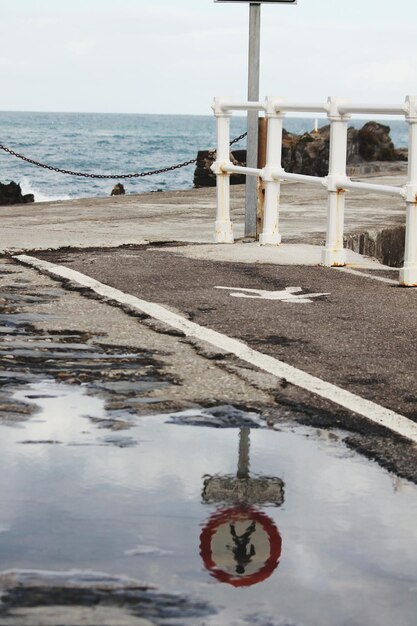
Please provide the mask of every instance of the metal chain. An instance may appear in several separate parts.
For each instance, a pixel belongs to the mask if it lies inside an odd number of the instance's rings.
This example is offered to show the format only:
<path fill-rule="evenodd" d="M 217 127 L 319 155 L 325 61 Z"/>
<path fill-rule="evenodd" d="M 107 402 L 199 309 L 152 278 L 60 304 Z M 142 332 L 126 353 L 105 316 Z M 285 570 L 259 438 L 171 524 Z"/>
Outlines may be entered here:
<path fill-rule="evenodd" d="M 80 177 L 92 179 L 128 179 L 139 178 L 147 176 L 170 172 L 187 166 L 196 163 L 197 159 L 192 159 L 176 165 L 170 166 L 156 170 L 138 173 L 113 175 L 86 173 L 78 172 L 64 169 L 41 163 L 20 154 L 5 146 L 0 143 L 0 147 L 3 151 L 28 163 L 54 172 Z M 231 141 L 230 146 L 236 143 L 245 137 L 248 134 L 245 132 Z"/>
<path fill-rule="evenodd" d="M 237 137 L 230 141 L 229 145 L 231 146 L 238 142 L 242 139 L 246 137 L 247 136 L 247 132 L 245 132 L 243 133 Z"/>

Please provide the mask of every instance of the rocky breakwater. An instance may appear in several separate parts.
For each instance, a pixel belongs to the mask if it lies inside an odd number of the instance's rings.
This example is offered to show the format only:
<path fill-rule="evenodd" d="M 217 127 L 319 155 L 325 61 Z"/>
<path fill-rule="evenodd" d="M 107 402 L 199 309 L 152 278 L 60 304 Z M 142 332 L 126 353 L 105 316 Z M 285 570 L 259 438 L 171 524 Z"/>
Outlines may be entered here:
<path fill-rule="evenodd" d="M 12 181 L 11 183 L 5 184 L 0 183 L 0 206 L 9 205 L 21 204 L 34 203 L 34 194 L 27 194 L 23 195 L 20 185 Z"/>
<path fill-rule="evenodd" d="M 367 123 L 360 129 L 349 127 L 348 132 L 347 163 L 349 176 L 382 171 L 381 163 L 407 161 L 406 151 L 396 149 L 391 139 L 389 126 L 372 121 Z M 329 160 L 330 124 L 317 130 L 299 135 L 283 130 L 282 165 L 287 172 L 318 176 L 324 176 L 328 175 Z M 216 185 L 215 176 L 210 168 L 215 159 L 215 150 L 198 151 L 194 180 L 194 187 L 207 187 Z M 246 150 L 236 150 L 231 152 L 231 160 L 233 164 L 246 165 Z M 237 174 L 231 174 L 231 184 L 242 184 L 246 181 L 244 176 Z"/>

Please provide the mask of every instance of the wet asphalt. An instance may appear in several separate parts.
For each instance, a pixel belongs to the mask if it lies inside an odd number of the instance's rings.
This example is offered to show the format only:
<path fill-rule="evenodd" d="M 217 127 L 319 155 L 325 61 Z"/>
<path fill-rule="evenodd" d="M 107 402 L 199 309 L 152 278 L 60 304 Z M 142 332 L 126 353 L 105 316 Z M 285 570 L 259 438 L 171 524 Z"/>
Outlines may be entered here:
<path fill-rule="evenodd" d="M 172 308 L 197 323 L 243 341 L 253 348 L 417 421 L 416 344 L 416 291 L 373 280 L 365 276 L 352 275 L 321 267 L 284 266 L 192 260 L 170 251 L 170 246 L 144 245 L 113 249 L 67 250 L 37 253 L 37 257 L 72 268 L 127 293 Z M 269 422 L 287 417 L 305 424 L 331 428 L 335 426 L 351 432 L 348 444 L 401 476 L 417 481 L 417 464 L 415 445 L 367 420 L 288 383 L 268 376 L 224 355 L 196 346 L 197 352 L 212 359 L 223 368 L 268 391 L 270 397 L 260 410 Z M 302 294 L 327 294 L 313 297 L 308 304 L 232 296 L 233 290 L 244 289 L 283 290 L 289 287 L 299 287 Z M 246 397 L 244 408 L 256 408 L 257 392 Z M 396 272 L 377 271 L 377 275 L 395 280 Z M 222 396 L 222 383 L 216 392 Z"/>
<path fill-rule="evenodd" d="M 416 334 L 415 328 L 417 297 L 416 291 L 325 268 L 233 263 L 191 260 L 165 250 L 147 246 L 130 249 L 42 253 L 39 257 L 80 271 L 106 284 L 143 299 L 172 307 L 197 323 L 243 341 L 255 349 L 272 356 L 417 421 Z M 241 288 L 271 291 L 284 290 L 289 287 L 301 287 L 301 294 L 329 294 L 313 298 L 310 303 L 297 303 L 255 298 L 232 296 Z"/>

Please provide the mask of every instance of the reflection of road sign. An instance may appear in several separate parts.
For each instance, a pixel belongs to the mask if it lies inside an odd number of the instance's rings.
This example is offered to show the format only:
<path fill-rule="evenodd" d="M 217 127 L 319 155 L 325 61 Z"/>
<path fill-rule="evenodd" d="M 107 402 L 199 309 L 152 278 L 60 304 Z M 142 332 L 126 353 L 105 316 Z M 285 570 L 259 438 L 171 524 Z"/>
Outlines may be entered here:
<path fill-rule="evenodd" d="M 281 552 L 282 540 L 274 521 L 265 514 L 251 507 L 239 506 L 220 510 L 210 517 L 200 536 L 200 553 L 206 567 L 217 580 L 238 587 L 254 585 L 268 578 L 278 565 Z"/>
<path fill-rule="evenodd" d="M 279 300 L 288 303 L 311 303 L 313 298 L 331 295 L 329 293 L 313 293 L 301 294 L 302 288 L 300 287 L 287 287 L 283 290 L 271 291 L 257 289 L 217 286 L 214 288 L 229 290 L 232 297 L 274 300 Z"/>

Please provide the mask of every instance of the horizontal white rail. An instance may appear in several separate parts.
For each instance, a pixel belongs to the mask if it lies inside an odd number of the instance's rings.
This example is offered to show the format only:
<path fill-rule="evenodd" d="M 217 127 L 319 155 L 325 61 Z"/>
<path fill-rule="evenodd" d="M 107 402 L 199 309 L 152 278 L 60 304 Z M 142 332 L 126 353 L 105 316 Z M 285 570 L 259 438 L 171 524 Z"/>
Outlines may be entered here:
<path fill-rule="evenodd" d="M 265 110 L 265 102 L 249 101 L 237 103 L 237 102 L 220 101 L 220 107 L 223 112 L 238 111 L 244 110 L 242 111 L 256 110 L 260 111 Z"/>
<path fill-rule="evenodd" d="M 406 113 L 406 109 L 405 105 L 373 105 L 351 104 L 342 105 L 344 104 L 338 106 L 338 110 L 340 114 L 350 114 L 354 113 L 359 114 L 367 114 L 390 115 L 403 115 Z"/>
<path fill-rule="evenodd" d="M 294 173 L 289 173 L 282 169 L 282 172 L 274 174 L 273 175 L 276 180 L 284 180 L 298 182 L 306 183 L 315 184 L 323 186 L 325 183 L 325 177 L 319 177 L 313 176 Z"/>
<path fill-rule="evenodd" d="M 261 245 L 279 244 L 281 240 L 278 227 L 280 185 L 282 180 L 321 185 L 327 190 L 328 198 L 326 244 L 322 254 L 322 264 L 326 266 L 343 266 L 346 262 L 346 252 L 343 247 L 345 198 L 345 190 L 360 190 L 404 198 L 406 206 L 406 239 L 404 259 L 404 266 L 400 273 L 400 285 L 417 287 L 417 96 L 407 96 L 404 105 L 355 104 L 340 98 L 328 98 L 325 103 L 298 103 L 286 102 L 280 98 L 269 97 L 263 102 L 233 102 L 220 97 L 214 100 L 213 109 L 217 119 L 217 156 L 212 168 L 217 177 L 217 212 L 215 228 L 215 241 L 221 243 L 233 243 L 233 230 L 230 218 L 230 174 L 235 173 L 262 178 L 264 190 L 264 221 L 260 241 Z M 346 174 L 348 120 L 351 113 L 402 115 L 409 125 L 409 149 L 407 183 L 404 187 L 377 184 L 351 180 Z M 286 112 L 326 112 L 330 125 L 329 168 L 327 177 L 319 177 L 285 172 L 282 168 L 281 159 L 283 126 L 282 118 Z M 268 127 L 266 166 L 262 169 L 233 165 L 230 161 L 230 123 L 231 111 L 252 110 L 265 111 Z"/>
<path fill-rule="evenodd" d="M 262 170 L 260 169 L 244 167 L 245 166 L 237 166 L 230 164 L 223 164 L 220 166 L 223 172 L 241 174 L 251 176 L 255 176 L 257 177 L 262 176 Z"/>
<path fill-rule="evenodd" d="M 339 115 L 358 114 L 397 115 L 405 115 L 407 112 L 407 105 L 389 104 L 383 105 L 340 102 L 336 107 L 334 112 Z M 288 102 L 279 99 L 273 106 L 274 112 L 321 113 L 329 114 L 329 101 L 322 103 L 310 103 Z M 220 100 L 220 107 L 223 112 L 256 110 L 258 111 L 267 110 L 267 105 L 265 101 L 251 101 L 239 102 Z"/>
<path fill-rule="evenodd" d="M 288 112 L 293 112 L 316 113 L 328 113 L 328 104 L 307 103 L 303 104 L 297 103 L 293 103 L 281 102 L 275 105 L 275 111 Z"/>
<path fill-rule="evenodd" d="M 323 113 L 328 113 L 328 103 L 294 103 L 281 101 L 273 105 L 276 112 L 300 112 Z M 222 112 L 259 110 L 257 111 L 267 110 L 267 106 L 266 102 L 256 101 L 236 102 L 224 100 L 219 100 L 219 108 Z"/>
<path fill-rule="evenodd" d="M 382 194 L 398 196 L 405 197 L 404 187 L 397 187 L 386 185 L 381 185 L 369 183 L 365 183 L 357 181 L 353 181 L 349 179 L 345 180 L 346 181 L 341 181 L 339 189 L 343 189 L 360 190 L 378 193 Z"/>

